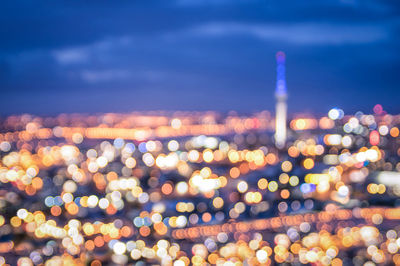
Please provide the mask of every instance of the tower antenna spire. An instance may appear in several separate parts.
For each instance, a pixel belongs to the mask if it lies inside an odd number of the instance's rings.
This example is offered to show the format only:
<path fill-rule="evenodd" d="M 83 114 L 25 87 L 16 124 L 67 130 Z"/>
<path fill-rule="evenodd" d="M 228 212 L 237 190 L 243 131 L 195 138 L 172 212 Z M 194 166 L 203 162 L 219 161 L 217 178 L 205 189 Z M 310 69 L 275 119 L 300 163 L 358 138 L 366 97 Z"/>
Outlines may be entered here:
<path fill-rule="evenodd" d="M 285 63 L 286 57 L 284 52 L 281 51 L 276 54 L 277 68 L 277 77 L 275 93 L 276 101 L 276 108 L 275 131 L 275 144 L 277 148 L 283 148 L 286 143 L 287 127 L 286 129 L 287 109 L 287 102 L 286 104 L 287 97 L 287 93 L 285 73 Z"/>

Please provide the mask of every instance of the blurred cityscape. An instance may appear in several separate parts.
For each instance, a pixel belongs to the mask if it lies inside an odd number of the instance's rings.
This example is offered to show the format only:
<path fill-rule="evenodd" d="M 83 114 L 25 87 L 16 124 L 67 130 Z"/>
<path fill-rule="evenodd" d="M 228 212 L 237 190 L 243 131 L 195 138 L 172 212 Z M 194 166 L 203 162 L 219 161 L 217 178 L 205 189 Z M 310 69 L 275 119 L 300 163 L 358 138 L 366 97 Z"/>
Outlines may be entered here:
<path fill-rule="evenodd" d="M 400 265 L 400 74 L 400 0 L 279 0 L 179 0 L 125 1 L 5 0 L 0 6 L 0 189 L 0 266 L 115 266 L 159 266 L 233 266 L 274 265 L 351 266 Z"/>
<path fill-rule="evenodd" d="M 288 120 L 287 141 L 277 149 L 274 136 L 275 120 L 271 113 L 266 111 L 244 116 L 233 112 L 225 114 L 214 112 L 147 112 L 124 114 L 111 113 L 98 115 L 63 114 L 51 117 L 28 115 L 9 116 L 1 121 L 0 147 L 1 153 L 0 188 L 0 260 L 2 264 L 15 265 L 207 265 L 273 265 L 277 264 L 350 265 L 400 264 L 400 230 L 400 140 L 399 135 L 400 115 L 387 114 L 381 105 L 376 105 L 371 113 L 346 114 L 337 107 L 322 117 L 296 115 Z"/>

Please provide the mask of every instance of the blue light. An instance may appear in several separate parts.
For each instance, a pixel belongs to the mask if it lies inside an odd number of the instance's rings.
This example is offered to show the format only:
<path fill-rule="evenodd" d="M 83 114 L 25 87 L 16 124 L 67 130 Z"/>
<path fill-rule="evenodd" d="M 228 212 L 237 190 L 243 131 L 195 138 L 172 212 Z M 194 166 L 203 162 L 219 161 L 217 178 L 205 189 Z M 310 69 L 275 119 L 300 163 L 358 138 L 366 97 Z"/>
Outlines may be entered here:
<path fill-rule="evenodd" d="M 279 52 L 276 54 L 277 66 L 277 75 L 276 92 L 276 96 L 286 96 L 287 92 L 285 74 L 285 55 L 283 52 Z"/>
<path fill-rule="evenodd" d="M 132 143 L 127 143 L 125 146 L 126 150 L 127 148 L 131 154 L 132 153 L 134 152 L 136 148 L 134 144 Z"/>
<path fill-rule="evenodd" d="M 315 184 L 303 183 L 300 187 L 300 189 L 303 194 L 307 194 L 312 192 L 315 191 L 316 187 L 316 185 Z"/>
<path fill-rule="evenodd" d="M 146 145 L 146 144 L 147 143 L 143 142 L 139 144 L 138 147 L 139 151 L 142 153 L 143 153 L 147 152 Z"/>
<path fill-rule="evenodd" d="M 48 207 L 52 207 L 54 204 L 54 198 L 51 196 L 49 196 L 45 198 L 45 205 Z"/>

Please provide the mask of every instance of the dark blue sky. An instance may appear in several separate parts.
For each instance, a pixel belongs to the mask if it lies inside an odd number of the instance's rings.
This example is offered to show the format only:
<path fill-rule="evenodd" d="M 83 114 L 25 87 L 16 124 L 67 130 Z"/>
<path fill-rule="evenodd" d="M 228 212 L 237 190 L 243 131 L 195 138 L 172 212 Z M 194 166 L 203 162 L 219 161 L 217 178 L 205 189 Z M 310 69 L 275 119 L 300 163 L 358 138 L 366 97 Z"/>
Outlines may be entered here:
<path fill-rule="evenodd" d="M 289 112 L 305 111 L 324 113 L 336 105 L 351 113 L 357 110 L 370 111 L 377 102 L 392 112 L 400 112 L 400 5 L 398 0 L 292 0 L 207 0 L 111 1 L 107 0 L 85 1 L 32 0 L 28 1 L 2 1 L 0 8 L 0 62 L 1 114 L 25 113 L 52 114 L 63 112 L 126 112 L 138 110 L 211 110 L 246 112 L 265 109 L 274 110 L 275 53 L 282 49 L 287 55 L 287 82 L 289 94 Z"/>

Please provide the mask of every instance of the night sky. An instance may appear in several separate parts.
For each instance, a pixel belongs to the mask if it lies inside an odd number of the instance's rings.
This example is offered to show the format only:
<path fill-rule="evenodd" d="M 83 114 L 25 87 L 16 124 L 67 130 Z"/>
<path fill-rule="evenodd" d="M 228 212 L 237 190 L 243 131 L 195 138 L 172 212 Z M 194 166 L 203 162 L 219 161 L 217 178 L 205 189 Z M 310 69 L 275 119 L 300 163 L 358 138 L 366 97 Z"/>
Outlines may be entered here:
<path fill-rule="evenodd" d="M 106 112 L 128 112 L 140 110 L 208 110 L 249 112 L 274 108 L 275 68 L 275 53 L 281 50 L 286 53 L 287 82 L 289 97 L 289 112 L 325 113 L 333 107 L 341 107 L 349 114 L 359 110 L 369 113 L 377 102 L 390 112 L 400 113 L 400 2 L 380 0 L 277 0 L 202 0 L 118 1 L 102 0 L 84 1 L 32 0 L 28 1 L 2 1 L 0 5 L 0 70 L 1 105 L 0 115 L 27 113 L 48 114 L 83 112 L 87 113 Z"/>

